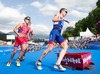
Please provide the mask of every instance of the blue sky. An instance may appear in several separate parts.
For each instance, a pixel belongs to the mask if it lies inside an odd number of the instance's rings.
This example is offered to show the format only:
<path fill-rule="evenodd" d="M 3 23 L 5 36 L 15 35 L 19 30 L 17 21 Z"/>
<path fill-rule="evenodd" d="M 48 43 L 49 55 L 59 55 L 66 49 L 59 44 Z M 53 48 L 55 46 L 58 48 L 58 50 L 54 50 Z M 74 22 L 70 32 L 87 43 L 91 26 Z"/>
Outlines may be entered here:
<path fill-rule="evenodd" d="M 0 0 L 0 31 L 7 33 L 8 32 L 13 31 L 13 29 L 18 23 L 23 22 L 24 17 L 26 16 L 30 16 L 31 18 L 32 25 L 31 25 L 34 32 L 35 33 L 44 33 L 49 34 L 49 33 L 52 28 L 52 20 L 53 16 L 59 12 L 60 8 L 62 8 L 63 7 L 68 9 L 68 13 L 66 17 L 64 17 L 70 21 L 70 24 L 65 23 L 65 25 L 63 29 L 63 30 L 67 28 L 68 26 L 72 26 L 74 27 L 76 21 L 80 20 L 85 17 L 89 15 L 87 14 L 96 7 L 96 4 L 97 0 Z"/>

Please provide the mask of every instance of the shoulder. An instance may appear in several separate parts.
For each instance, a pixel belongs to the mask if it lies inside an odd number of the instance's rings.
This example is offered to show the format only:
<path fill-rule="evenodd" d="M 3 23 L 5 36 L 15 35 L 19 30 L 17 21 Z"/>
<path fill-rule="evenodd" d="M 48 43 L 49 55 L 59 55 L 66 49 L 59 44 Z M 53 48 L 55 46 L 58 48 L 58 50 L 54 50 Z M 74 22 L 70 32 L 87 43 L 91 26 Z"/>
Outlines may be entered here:
<path fill-rule="evenodd" d="M 18 26 L 21 27 L 23 26 L 23 23 L 18 23 Z"/>
<path fill-rule="evenodd" d="M 25 23 L 20 23 L 17 25 L 23 25 Z"/>
<path fill-rule="evenodd" d="M 59 12 L 58 14 L 53 15 L 55 16 L 60 16 Z"/>
<path fill-rule="evenodd" d="M 60 16 L 59 12 L 58 14 L 55 14 L 54 17 L 59 18 Z"/>

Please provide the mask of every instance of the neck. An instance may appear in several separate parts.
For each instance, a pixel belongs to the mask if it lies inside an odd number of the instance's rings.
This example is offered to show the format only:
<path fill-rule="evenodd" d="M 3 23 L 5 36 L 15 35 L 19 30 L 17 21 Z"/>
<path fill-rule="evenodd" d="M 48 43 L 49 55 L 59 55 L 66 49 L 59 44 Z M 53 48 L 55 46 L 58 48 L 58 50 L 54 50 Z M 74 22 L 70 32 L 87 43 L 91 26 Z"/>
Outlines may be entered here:
<path fill-rule="evenodd" d="M 24 24 L 28 26 L 28 23 L 24 22 L 26 23 Z"/>
<path fill-rule="evenodd" d="M 61 15 L 59 16 L 64 17 L 62 13 L 59 14 Z"/>

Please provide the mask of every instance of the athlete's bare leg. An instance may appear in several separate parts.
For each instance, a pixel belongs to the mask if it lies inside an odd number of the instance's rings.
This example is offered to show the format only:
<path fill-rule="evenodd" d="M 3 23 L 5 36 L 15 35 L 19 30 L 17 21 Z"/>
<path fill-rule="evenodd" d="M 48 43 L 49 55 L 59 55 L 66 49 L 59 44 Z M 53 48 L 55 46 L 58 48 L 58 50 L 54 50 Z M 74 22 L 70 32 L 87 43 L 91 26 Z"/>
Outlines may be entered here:
<path fill-rule="evenodd" d="M 24 53 L 20 60 L 21 61 L 23 61 L 25 58 L 25 56 L 28 51 L 29 50 L 25 49 Z"/>
<path fill-rule="evenodd" d="M 60 53 L 57 61 L 55 66 L 54 67 L 54 68 L 59 69 L 62 71 L 65 71 L 67 69 L 65 68 L 61 65 L 61 62 L 65 54 L 68 47 L 67 42 L 65 40 L 62 44 L 61 42 L 62 49 Z"/>
<path fill-rule="evenodd" d="M 56 64 L 61 64 L 61 62 L 65 54 L 68 47 L 67 42 L 65 40 L 62 44 L 61 42 L 62 49 L 60 53 L 57 61 Z"/>
<path fill-rule="evenodd" d="M 20 62 L 21 56 L 22 58 L 25 51 L 28 47 L 28 44 L 23 44 L 21 47 L 20 54 L 16 62 L 17 62 L 17 66 L 20 66 Z"/>
<path fill-rule="evenodd" d="M 49 44 L 47 49 L 43 52 L 39 59 L 41 62 L 43 58 L 53 49 L 54 45 L 53 44 Z"/>
<path fill-rule="evenodd" d="M 42 59 L 53 49 L 54 45 L 53 44 L 49 44 L 47 49 L 43 52 L 39 59 L 36 63 L 36 65 L 38 70 L 42 70 L 41 63 Z"/>
<path fill-rule="evenodd" d="M 12 62 L 12 60 L 14 56 L 15 55 L 18 48 L 14 47 L 14 49 L 10 57 L 10 60 L 8 61 L 7 66 L 11 66 L 10 65 Z"/>

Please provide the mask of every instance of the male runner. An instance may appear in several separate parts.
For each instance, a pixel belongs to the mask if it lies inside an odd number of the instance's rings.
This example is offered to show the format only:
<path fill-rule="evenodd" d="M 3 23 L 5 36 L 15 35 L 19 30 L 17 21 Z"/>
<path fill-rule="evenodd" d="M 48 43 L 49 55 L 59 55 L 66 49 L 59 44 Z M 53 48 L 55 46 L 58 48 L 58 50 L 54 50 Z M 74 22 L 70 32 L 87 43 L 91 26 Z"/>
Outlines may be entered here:
<path fill-rule="evenodd" d="M 64 23 L 65 22 L 70 23 L 68 21 L 63 18 L 65 17 L 67 13 L 67 9 L 65 8 L 61 8 L 58 14 L 54 16 L 54 18 L 52 20 L 54 24 L 53 23 L 53 28 L 50 33 L 49 38 L 48 48 L 44 51 L 36 63 L 36 66 L 38 70 L 42 70 L 43 69 L 41 65 L 41 62 L 44 57 L 53 49 L 54 45 L 54 44 L 55 39 L 62 47 L 62 49 L 60 53 L 57 61 L 54 67 L 54 68 L 59 69 L 62 71 L 65 71 L 67 69 L 65 68 L 61 65 L 61 62 L 65 54 L 68 47 L 66 40 L 61 36 L 61 31 L 63 27 Z"/>
<path fill-rule="evenodd" d="M 30 19 L 32 19 L 28 16 L 24 18 L 24 23 L 20 23 L 14 28 L 14 32 L 18 35 L 17 36 L 15 40 L 14 49 L 11 55 L 10 59 L 7 64 L 7 66 L 10 66 L 13 58 L 19 46 L 21 47 L 20 52 L 20 57 L 19 55 L 17 62 L 16 60 L 17 66 L 20 66 L 20 60 L 22 57 L 25 51 L 28 47 L 28 37 L 30 30 Z"/>

